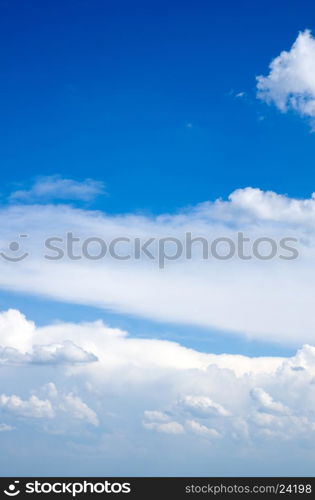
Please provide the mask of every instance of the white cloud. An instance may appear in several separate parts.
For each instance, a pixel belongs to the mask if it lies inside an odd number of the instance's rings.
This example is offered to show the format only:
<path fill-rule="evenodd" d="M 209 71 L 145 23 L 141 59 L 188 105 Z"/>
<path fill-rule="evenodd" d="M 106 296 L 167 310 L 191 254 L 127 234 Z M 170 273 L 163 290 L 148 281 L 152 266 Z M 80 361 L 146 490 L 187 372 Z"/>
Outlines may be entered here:
<path fill-rule="evenodd" d="M 286 112 L 291 109 L 297 112 L 302 116 L 309 117 L 313 120 L 315 117 L 315 40 L 310 31 L 306 30 L 300 33 L 289 51 L 283 51 L 270 63 L 270 73 L 266 76 L 258 76 L 257 81 L 258 97 L 266 102 L 275 104 L 282 112 Z"/>
<path fill-rule="evenodd" d="M 31 354 L 30 357 L 32 363 L 88 363 L 92 362 L 97 361 L 97 357 L 91 353 L 85 351 L 80 348 L 70 341 L 65 341 L 59 344 L 41 345 L 35 345 Z"/>
<path fill-rule="evenodd" d="M 29 353 L 40 339 L 50 345 L 71 342 L 85 352 L 94 352 L 98 362 L 61 364 L 54 368 L 49 364 L 3 364 L 0 385 L 0 420 L 19 431 L 27 426 L 26 438 L 40 431 L 43 444 L 47 435 L 67 435 L 67 443 L 63 442 L 58 454 L 67 456 L 72 450 L 94 457 L 93 463 L 113 463 L 125 472 L 123 464 L 128 453 L 128 468 L 131 462 L 137 464 L 138 470 L 151 474 L 207 473 L 199 464 L 215 464 L 216 474 L 232 473 L 237 462 L 241 465 L 238 473 L 243 474 L 250 469 L 252 473 L 281 474 L 281 463 L 270 447 L 272 440 L 277 438 L 277 451 L 288 458 L 292 472 L 302 459 L 304 470 L 310 471 L 315 464 L 313 454 L 309 455 L 308 446 L 315 445 L 315 418 L 314 414 L 315 380 L 315 347 L 306 345 L 290 358 L 252 358 L 244 356 L 201 353 L 169 341 L 133 337 L 123 331 L 106 326 L 100 321 L 79 324 L 59 323 L 37 328 L 17 311 L 0 314 L 0 344 L 3 343 L 2 334 L 8 339 L 8 321 L 15 333 L 14 318 L 19 328 L 19 336 L 13 335 L 16 350 L 23 345 Z M 180 465 L 182 453 L 187 465 Z M 157 459 L 163 456 L 163 461 L 158 467 Z M 29 338 L 25 347 L 25 332 Z M 291 452 L 287 453 L 285 446 L 290 446 Z M 227 465 L 233 456 L 233 465 Z M 224 462 L 224 470 L 219 466 Z"/>
<path fill-rule="evenodd" d="M 209 397 L 203 396 L 191 396 L 189 395 L 179 402 L 179 406 L 193 415 L 201 417 L 208 417 L 214 415 L 224 417 L 230 415 L 229 411 L 219 404 L 213 401 Z"/>
<path fill-rule="evenodd" d="M 65 341 L 61 343 L 44 345 L 33 345 L 31 352 L 24 353 L 13 347 L 0 347 L 0 364 L 24 363 L 43 364 L 64 364 L 87 363 L 97 361 L 97 357 L 93 354 L 83 350 L 70 341 Z"/>
<path fill-rule="evenodd" d="M 36 202 L 54 200 L 79 200 L 88 202 L 92 200 L 97 196 L 105 193 L 105 187 L 103 182 L 87 179 L 83 181 L 78 181 L 71 179 L 62 178 L 58 176 L 49 176 L 47 177 L 40 177 L 35 182 L 28 190 L 18 190 L 11 193 L 10 198 L 11 201 Z"/>
<path fill-rule="evenodd" d="M 144 422 L 143 424 L 145 428 L 159 432 L 167 434 L 183 434 L 185 431 L 183 425 L 175 421 L 171 421 L 166 423 Z"/>
<path fill-rule="evenodd" d="M 94 306 L 153 320 L 195 325 L 277 343 L 288 344 L 312 343 L 314 339 L 315 323 L 312 298 L 315 292 L 315 254 L 313 250 L 315 241 L 315 198 L 300 200 L 251 188 L 235 190 L 226 201 L 207 202 L 179 213 L 152 218 L 138 215 L 108 216 L 103 213 L 58 206 L 16 206 L 0 210 L 1 237 L 0 248 L 6 256 L 28 252 L 29 256 L 19 263 L 9 262 L 0 254 L 0 287 L 48 297 L 64 301 Z M 281 237 L 293 237 L 299 239 L 293 246 L 299 250 L 299 258 L 295 260 L 283 260 L 278 257 L 270 261 L 233 259 L 225 261 L 215 259 L 201 260 L 201 244 L 194 244 L 192 258 L 166 262 L 165 269 L 159 269 L 158 262 L 142 256 L 139 260 L 117 261 L 107 254 L 102 260 L 72 259 L 65 257 L 56 261 L 44 259 L 45 254 L 56 254 L 44 248 L 45 238 L 57 235 L 65 240 L 57 245 L 64 251 L 68 232 L 82 239 L 74 248 L 75 254 L 80 253 L 82 242 L 90 236 L 102 237 L 106 243 L 120 236 L 145 239 L 152 237 L 170 236 L 183 240 L 185 233 L 191 232 L 193 237 L 203 237 L 210 241 L 223 236 L 236 241 L 238 231 L 251 241 L 245 244 L 245 254 L 249 253 L 254 240 L 261 237 L 273 237 L 279 247 Z M 30 234 L 20 244 L 25 246 L 20 251 L 10 254 L 7 242 L 16 240 L 18 234 Z M 128 252 L 131 247 L 122 243 L 121 252 Z"/>
<path fill-rule="evenodd" d="M 76 395 L 72 393 L 61 393 L 57 389 L 54 383 L 49 383 L 40 390 L 47 395 L 53 407 L 56 412 L 60 411 L 68 415 L 73 418 L 78 420 L 85 421 L 96 427 L 99 425 L 99 420 L 96 412 L 92 409 Z"/>
<path fill-rule="evenodd" d="M 42 419 L 54 419 L 60 417 L 60 414 L 65 415 L 69 418 L 77 420 L 85 421 L 97 427 L 100 424 L 96 413 L 76 395 L 72 393 L 60 393 L 57 389 L 54 383 L 50 383 L 40 389 L 41 394 L 46 398 L 41 400 L 36 394 L 32 394 L 29 398 L 24 400 L 20 397 L 14 394 L 9 396 L 5 394 L 0 394 L 0 409 L 6 413 L 19 417 Z"/>
<path fill-rule="evenodd" d="M 267 392 L 260 388 L 255 388 L 251 391 L 251 395 L 260 405 L 260 411 L 264 411 L 279 414 L 286 415 L 290 413 L 289 409 L 286 406 L 279 402 L 274 401 L 273 399 Z"/>
<path fill-rule="evenodd" d="M 205 436 L 211 438 L 217 438 L 221 437 L 220 433 L 215 429 L 211 428 L 199 423 L 198 421 L 192 420 L 187 420 L 186 424 L 190 430 L 194 433 L 198 435 Z"/>
<path fill-rule="evenodd" d="M 184 426 L 176 421 L 172 420 L 170 415 L 166 413 L 159 411 L 154 411 L 144 410 L 144 420 L 142 423 L 144 428 L 167 434 L 184 434 L 185 432 Z"/>
<path fill-rule="evenodd" d="M 170 417 L 166 414 L 160 411 L 153 411 L 147 410 L 144 412 L 144 416 L 146 420 L 150 421 L 154 421 L 163 422 L 168 421 Z"/>
<path fill-rule="evenodd" d="M 155 376 L 156 370 L 196 370 L 206 371 L 208 367 L 212 365 L 217 366 L 221 369 L 232 369 L 236 376 L 242 376 L 248 373 L 274 373 L 283 364 L 283 358 L 271 357 L 249 358 L 245 356 L 224 354 L 218 355 L 202 353 L 182 346 L 174 342 L 163 340 L 130 338 L 127 333 L 119 329 L 109 328 L 100 320 L 89 323 L 64 323 L 60 322 L 52 325 L 38 327 L 17 310 L 8 310 L 0 313 L 0 345 L 5 346 L 2 351 L 9 354 L 0 357 L 8 363 L 24 362 L 35 363 L 39 359 L 40 363 L 49 365 L 53 363 L 67 364 L 74 367 L 86 363 L 90 372 L 97 372 L 101 369 L 108 371 L 119 370 L 121 366 L 140 367 L 147 369 L 147 376 Z M 220 412 L 219 408 L 211 400 L 200 398 L 190 397 L 179 403 L 188 406 Z M 314 356 L 313 348 L 309 345 L 309 352 L 299 355 L 298 365 L 312 366 Z M 39 341 L 48 343 L 39 347 Z M 71 345 L 70 354 L 67 348 Z M 12 330 L 12 339 L 9 335 Z M 63 351 L 65 347 L 67 356 Z"/>
<path fill-rule="evenodd" d="M 0 408 L 10 413 L 20 416 L 24 417 L 39 418 L 54 418 L 54 411 L 51 404 L 50 400 L 40 400 L 37 396 L 33 395 L 27 400 L 23 400 L 18 396 L 14 395 L 8 396 L 5 394 L 0 394 Z"/>

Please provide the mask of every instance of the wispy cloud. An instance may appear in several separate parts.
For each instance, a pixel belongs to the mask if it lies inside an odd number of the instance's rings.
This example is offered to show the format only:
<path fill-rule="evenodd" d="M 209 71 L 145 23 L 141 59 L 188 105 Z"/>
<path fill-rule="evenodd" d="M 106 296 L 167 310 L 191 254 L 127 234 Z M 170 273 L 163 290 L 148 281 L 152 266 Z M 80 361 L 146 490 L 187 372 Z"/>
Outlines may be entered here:
<path fill-rule="evenodd" d="M 10 198 L 11 201 L 32 202 L 48 201 L 77 200 L 88 202 L 93 200 L 97 196 L 105 193 L 105 186 L 103 182 L 97 181 L 90 179 L 86 179 L 82 181 L 78 181 L 57 176 L 39 177 L 29 189 L 25 189 L 17 190 L 11 193 Z"/>
<path fill-rule="evenodd" d="M 0 432 L 8 432 L 13 430 L 15 428 L 11 426 L 4 423 L 0 423 Z"/>

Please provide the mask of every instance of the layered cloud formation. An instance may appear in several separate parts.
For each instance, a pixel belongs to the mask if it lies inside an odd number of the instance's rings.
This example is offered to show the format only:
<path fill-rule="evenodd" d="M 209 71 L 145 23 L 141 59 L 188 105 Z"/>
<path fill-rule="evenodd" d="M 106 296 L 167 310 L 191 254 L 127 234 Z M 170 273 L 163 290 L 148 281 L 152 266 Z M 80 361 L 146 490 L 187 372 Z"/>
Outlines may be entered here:
<path fill-rule="evenodd" d="M 311 118 L 312 125 L 314 128 L 315 108 L 315 40 L 310 31 L 306 30 L 300 33 L 289 51 L 284 51 L 270 63 L 270 73 L 266 76 L 258 76 L 257 81 L 258 97 L 268 102 L 276 105 L 279 110 L 286 112 L 289 110 L 294 110 L 302 116 Z"/>
<path fill-rule="evenodd" d="M 57 204 L 11 204 L 1 208 L 0 288 L 29 293 L 166 322 L 183 323 L 205 327 L 203 335 L 211 335 L 211 329 L 296 347 L 296 354 L 290 358 L 203 353 L 170 341 L 136 337 L 98 321 L 87 323 L 59 323 L 38 327 L 15 309 L 0 313 L 0 429 L 2 440 L 3 473 L 32 474 L 49 475 L 49 464 L 53 464 L 55 474 L 103 475 L 105 465 L 107 474 L 137 475 L 263 475 L 311 475 L 314 466 L 315 416 L 313 405 L 315 386 L 315 365 L 313 297 L 315 290 L 314 220 L 315 198 L 300 200 L 248 187 L 234 191 L 227 200 L 208 202 L 174 213 L 152 217 L 133 214 L 111 216 L 104 213 Z M 204 240 L 210 243 L 217 239 L 235 242 L 236 254 L 227 259 L 204 254 Z M 107 252 L 100 258 L 94 258 L 99 253 L 98 238 L 108 245 L 117 238 L 121 238 L 115 250 L 120 257 L 130 254 L 128 259 L 114 257 Z M 276 244 L 276 253 L 270 258 L 256 258 L 253 246 L 262 237 L 269 248 Z M 191 251 L 174 259 L 174 239 L 184 243 L 188 233 L 193 240 Z M 167 238 L 165 265 L 159 266 L 159 242 Z M 140 240 L 140 246 L 153 239 L 148 248 L 153 258 L 144 251 L 135 256 L 134 242 Z M 297 254 L 292 260 L 293 252 L 280 243 L 288 237 Z M 36 441 L 31 469 L 25 458 Z M 237 239 L 241 232 L 244 239 L 244 254 L 240 255 Z M 54 238 L 54 247 L 47 245 L 48 238 Z M 275 438 L 279 444 L 275 453 L 273 445 Z M 69 250 L 69 233 L 73 244 Z"/>
<path fill-rule="evenodd" d="M 314 250 L 315 222 L 315 197 L 303 200 L 293 199 L 286 196 L 251 188 L 235 190 L 226 201 L 206 202 L 179 212 L 152 217 L 130 214 L 118 216 L 61 205 L 23 205 L 5 207 L 0 210 L 1 237 L 0 246 L 0 287 L 41 295 L 60 300 L 89 305 L 160 321 L 195 325 L 272 342 L 298 346 L 314 342 L 315 320 L 313 312 L 313 298 L 315 291 L 315 255 Z M 236 254 L 227 259 L 214 258 L 210 253 L 205 260 L 201 237 L 212 243 L 217 238 L 223 238 L 218 251 L 225 254 L 229 251 L 223 240 L 227 238 L 233 241 L 237 251 L 237 236 L 241 232 L 244 238 L 244 259 Z M 272 259 L 258 259 L 253 256 L 253 244 L 261 238 L 272 239 L 276 254 Z M 171 239 L 176 238 L 184 244 L 186 234 L 198 239 L 191 245 L 191 256 L 183 255 L 173 260 L 176 249 Z M 99 258 L 100 246 L 96 239 L 102 239 L 108 246 L 116 238 L 122 238 L 115 248 L 119 258 L 114 258 L 107 253 Z M 141 245 L 152 238 L 156 240 L 147 248 L 153 255 L 153 259 L 142 252 L 136 257 L 133 243 L 138 239 Z M 164 238 L 169 238 L 164 250 L 170 258 L 165 258 L 164 267 L 160 269 L 158 256 L 159 242 Z M 293 252 L 280 247 L 282 238 L 296 239 L 288 245 L 295 248 L 297 258 L 291 259 Z M 54 250 L 44 245 L 48 238 L 53 238 Z M 70 253 L 67 237 L 76 238 Z M 82 255 L 84 244 L 92 258 Z M 270 243 L 259 251 L 270 253 Z M 26 256 L 18 262 L 8 260 Z"/>
<path fill-rule="evenodd" d="M 12 310 L 0 314 L 0 343 L 5 350 L 14 349 L 23 356 L 35 350 L 34 346 L 77 345 L 77 352 L 89 353 L 84 362 L 79 362 L 76 355 L 58 364 L 41 358 L 41 363 L 32 365 L 8 359 L 1 367 L 3 375 L 0 384 L 0 418 L 2 435 L 11 436 L 9 441 L 3 443 L 4 451 L 13 444 L 23 430 L 23 442 L 18 444 L 22 459 L 16 458 L 16 470 L 27 472 L 27 465 L 22 458 L 34 435 L 41 434 L 41 446 L 33 450 L 36 473 L 48 473 L 41 461 L 43 449 L 53 435 L 55 449 L 61 464 L 66 456 L 71 458 L 71 466 L 62 465 L 63 473 L 70 473 L 72 465 L 80 473 L 77 454 L 84 455 L 85 473 L 97 474 L 105 464 L 109 473 L 135 473 L 134 466 L 144 474 L 195 474 L 279 474 L 302 473 L 298 467 L 299 456 L 303 459 L 304 475 L 315 465 L 309 449 L 315 443 L 315 417 L 313 404 L 315 393 L 315 348 L 306 344 L 292 358 L 252 358 L 235 355 L 217 355 L 202 353 L 165 340 L 137 339 L 120 330 L 107 327 L 100 321 L 79 324 L 63 323 L 38 328 L 18 311 Z M 278 450 L 274 452 L 274 439 L 278 442 Z M 14 333 L 10 342 L 9 330 Z M 278 460 L 278 453 L 282 455 L 282 461 Z M 89 469 L 90 460 L 94 469 Z M 97 471 L 97 461 L 101 464 Z"/>

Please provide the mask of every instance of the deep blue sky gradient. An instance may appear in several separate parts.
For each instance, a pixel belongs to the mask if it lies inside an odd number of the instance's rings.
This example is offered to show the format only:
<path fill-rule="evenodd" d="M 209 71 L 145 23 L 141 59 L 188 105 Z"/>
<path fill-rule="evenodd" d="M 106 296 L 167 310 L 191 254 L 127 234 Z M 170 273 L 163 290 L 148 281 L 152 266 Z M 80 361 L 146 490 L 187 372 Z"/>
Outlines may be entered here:
<path fill-rule="evenodd" d="M 301 197 L 308 196 L 315 187 L 313 181 L 315 136 L 310 134 L 307 126 L 294 116 L 284 118 L 280 113 L 255 100 L 255 76 L 266 72 L 270 60 L 292 44 L 299 30 L 315 28 L 315 3 L 308 1 L 251 2 L 175 1 L 38 1 L 22 2 L 11 0 L 1 2 L 0 28 L 2 77 L 0 82 L 2 191 L 9 190 L 13 183 L 27 181 L 33 176 L 58 174 L 78 179 L 89 177 L 106 181 L 109 196 L 99 201 L 98 207 L 110 212 L 141 211 L 159 213 L 220 196 L 225 197 L 236 188 L 249 185 Z M 247 98 L 234 98 L 237 92 L 246 92 Z"/>

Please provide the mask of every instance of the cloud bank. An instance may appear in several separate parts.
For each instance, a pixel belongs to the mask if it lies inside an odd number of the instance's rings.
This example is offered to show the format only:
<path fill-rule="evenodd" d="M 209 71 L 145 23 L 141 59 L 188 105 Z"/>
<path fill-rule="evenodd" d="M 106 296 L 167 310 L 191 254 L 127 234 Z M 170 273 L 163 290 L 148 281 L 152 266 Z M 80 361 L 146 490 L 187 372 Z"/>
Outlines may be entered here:
<path fill-rule="evenodd" d="M 201 326 L 210 329 L 281 344 L 298 346 L 302 343 L 313 343 L 315 328 L 312 298 L 315 292 L 315 256 L 314 252 L 315 220 L 315 199 L 294 199 L 272 192 L 264 192 L 258 189 L 248 188 L 234 191 L 227 201 L 206 202 L 179 212 L 152 217 L 130 214 L 113 216 L 100 212 L 59 205 L 22 205 L 5 207 L 0 210 L 1 237 L 0 244 L 0 287 L 48 297 L 58 300 L 88 305 L 159 321 Z M 203 237 L 211 241 L 217 238 L 231 238 L 234 242 L 240 230 L 248 240 L 245 244 L 245 254 L 250 254 L 253 241 L 262 237 L 272 238 L 278 246 L 281 238 L 296 237 L 299 256 L 296 260 L 286 260 L 278 257 L 268 260 L 232 258 L 228 260 L 210 258 L 204 261 L 202 245 L 197 240 L 193 245 L 191 258 L 167 260 L 164 269 L 159 269 L 157 260 L 152 260 L 142 253 L 139 259 L 117 260 L 108 255 L 98 260 L 82 258 L 82 242 L 96 237 L 108 242 L 115 238 L 124 237 L 145 241 L 151 238 L 177 238 L 181 240 L 189 231 L 193 239 Z M 45 247 L 45 240 L 51 237 L 60 238 L 56 244 L 64 257 L 58 260 L 49 260 L 43 256 L 56 256 L 56 252 Z M 68 232 L 80 240 L 74 243 L 74 259 L 65 252 Z M 23 255 L 26 251 L 29 256 L 20 262 L 8 262 L 8 256 Z M 123 255 L 132 249 L 122 241 L 116 248 Z M 18 243 L 20 249 L 12 251 L 9 242 Z M 171 255 L 175 252 L 170 243 L 167 252 Z M 93 243 L 88 250 L 93 253 Z M 21 234 L 28 237 L 19 238 Z"/>
<path fill-rule="evenodd" d="M 28 465 L 23 457 L 34 439 L 37 443 L 33 455 L 33 474 L 47 474 L 49 466 L 42 459 L 45 448 L 52 438 L 54 445 L 49 460 L 54 460 L 58 472 L 70 473 L 75 466 L 76 474 L 84 473 L 77 458 L 84 455 L 84 466 L 86 473 L 97 475 L 106 466 L 108 473 L 154 475 L 159 474 L 195 475 L 215 473 L 219 475 L 247 474 L 308 474 L 314 466 L 313 447 L 315 443 L 315 416 L 313 403 L 315 394 L 315 347 L 305 344 L 292 358 L 252 358 L 236 355 L 202 353 L 165 340 L 137 339 L 118 329 L 110 328 L 100 321 L 79 324 L 65 323 L 37 327 L 17 310 L 0 313 L 0 343 L 7 349 L 13 348 L 21 352 L 30 351 L 40 341 L 48 345 L 76 345 L 80 351 L 93 353 L 97 361 L 78 363 L 74 360 L 52 366 L 49 359 L 33 365 L 8 360 L 2 367 L 0 386 L 0 418 L 2 435 L 10 434 L 10 442 L 3 441 L 3 453 L 16 448 L 20 451 L 14 458 L 17 471 L 26 473 Z M 10 346 L 10 329 L 16 332 Z M 276 453 L 273 445 L 276 438 L 278 444 Z M 301 460 L 304 470 L 298 468 Z M 10 455 L 6 467 L 10 467 Z"/>

